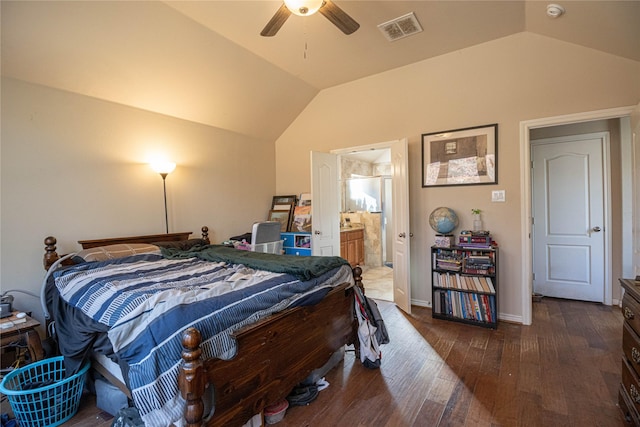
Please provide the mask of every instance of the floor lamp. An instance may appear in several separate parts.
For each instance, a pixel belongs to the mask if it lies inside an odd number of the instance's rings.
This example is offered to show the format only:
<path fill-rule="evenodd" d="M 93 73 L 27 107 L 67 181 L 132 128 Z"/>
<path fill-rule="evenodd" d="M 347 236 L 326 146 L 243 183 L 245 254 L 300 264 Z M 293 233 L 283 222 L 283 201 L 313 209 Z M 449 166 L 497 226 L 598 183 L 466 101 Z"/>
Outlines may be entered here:
<path fill-rule="evenodd" d="M 167 197 L 166 194 L 166 178 L 168 174 L 172 172 L 175 168 L 176 164 L 172 162 L 156 162 L 151 164 L 152 169 L 161 175 L 163 182 L 164 205 L 165 219 L 166 233 L 169 234 L 168 223 Z"/>

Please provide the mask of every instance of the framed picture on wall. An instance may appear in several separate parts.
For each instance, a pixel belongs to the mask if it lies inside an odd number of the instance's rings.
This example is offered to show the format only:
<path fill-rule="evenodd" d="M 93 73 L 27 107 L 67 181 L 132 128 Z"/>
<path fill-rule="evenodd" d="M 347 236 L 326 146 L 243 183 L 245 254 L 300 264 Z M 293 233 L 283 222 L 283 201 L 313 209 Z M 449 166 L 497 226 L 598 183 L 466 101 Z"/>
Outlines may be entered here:
<path fill-rule="evenodd" d="M 289 210 L 270 210 L 269 212 L 268 221 L 276 221 L 280 222 L 281 226 L 281 232 L 285 232 L 288 230 L 290 219 L 291 214 Z"/>
<path fill-rule="evenodd" d="M 422 187 L 453 186 L 487 184 L 497 184 L 497 148 L 498 128 L 497 124 L 481 126 L 422 134 Z"/>

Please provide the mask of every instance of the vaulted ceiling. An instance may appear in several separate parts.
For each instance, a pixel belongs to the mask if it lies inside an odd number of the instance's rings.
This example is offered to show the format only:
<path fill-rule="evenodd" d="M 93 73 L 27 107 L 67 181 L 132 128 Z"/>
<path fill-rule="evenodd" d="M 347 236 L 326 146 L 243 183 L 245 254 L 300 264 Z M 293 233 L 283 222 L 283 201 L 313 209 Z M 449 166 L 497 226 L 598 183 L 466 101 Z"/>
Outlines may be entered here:
<path fill-rule="evenodd" d="M 360 28 L 353 34 L 346 36 L 321 14 L 305 17 L 291 16 L 275 37 L 261 37 L 259 33 L 280 6 L 280 1 L 20 1 L 1 2 L 2 34 L 2 75 L 205 124 L 270 141 L 278 137 L 320 90 L 520 32 L 531 32 L 640 62 L 640 1 L 559 1 L 567 12 L 556 20 L 544 14 L 549 1 L 365 1 L 335 0 L 337 5 L 359 22 Z M 413 11 L 424 31 L 390 43 L 376 26 Z"/>

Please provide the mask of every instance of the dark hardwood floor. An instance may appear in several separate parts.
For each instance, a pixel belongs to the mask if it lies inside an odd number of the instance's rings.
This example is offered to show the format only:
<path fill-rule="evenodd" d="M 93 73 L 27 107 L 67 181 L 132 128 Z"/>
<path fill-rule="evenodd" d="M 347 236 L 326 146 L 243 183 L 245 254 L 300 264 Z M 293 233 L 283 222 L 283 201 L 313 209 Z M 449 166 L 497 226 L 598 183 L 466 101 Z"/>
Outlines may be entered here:
<path fill-rule="evenodd" d="M 619 308 L 590 303 L 545 298 L 534 304 L 534 319 L 532 327 L 501 322 L 497 331 L 434 319 L 429 309 L 413 306 L 413 315 L 406 315 L 389 302 L 378 302 L 391 338 L 391 343 L 383 346 L 382 367 L 378 370 L 365 369 L 350 351 L 342 362 L 325 376 L 330 385 L 308 406 L 289 408 L 283 421 L 276 425 L 283 427 L 329 426 L 624 426 L 623 417 L 616 404 L 621 365 L 622 315 Z M 65 427 L 106 427 L 111 425 L 110 417 L 96 409 L 94 397 L 85 394 L 79 412 Z"/>

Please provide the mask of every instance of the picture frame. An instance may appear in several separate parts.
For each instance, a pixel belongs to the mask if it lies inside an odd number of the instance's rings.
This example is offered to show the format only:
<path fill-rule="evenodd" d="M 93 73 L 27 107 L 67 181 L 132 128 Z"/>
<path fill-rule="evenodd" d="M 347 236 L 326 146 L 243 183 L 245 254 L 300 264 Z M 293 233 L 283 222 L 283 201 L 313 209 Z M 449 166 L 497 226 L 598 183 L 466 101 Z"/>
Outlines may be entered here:
<path fill-rule="evenodd" d="M 311 215 L 311 206 L 296 206 L 294 212 L 294 218 L 291 227 L 291 231 L 298 232 L 311 232 L 312 228 Z"/>
<path fill-rule="evenodd" d="M 277 203 L 273 205 L 271 210 L 276 211 L 282 211 L 286 210 L 289 211 L 289 219 L 286 230 L 283 231 L 290 231 L 290 230 L 294 215 L 294 209 L 297 203 L 293 202 L 286 202 L 288 203 L 280 202 L 282 203 Z"/>
<path fill-rule="evenodd" d="M 289 210 L 270 210 L 269 212 L 268 221 L 276 221 L 280 222 L 281 226 L 281 232 L 285 232 L 288 230 L 290 221 L 291 213 Z"/>
<path fill-rule="evenodd" d="M 498 123 L 480 126 L 472 127 L 422 134 L 422 187 L 456 186 L 469 185 L 498 184 L 498 178 L 497 157 Z"/>
<path fill-rule="evenodd" d="M 272 201 L 272 208 L 273 210 L 275 205 L 293 203 L 294 205 L 297 203 L 298 199 L 296 195 L 284 195 L 282 196 L 273 196 Z"/>
<path fill-rule="evenodd" d="M 298 204 L 300 206 L 311 206 L 311 193 L 301 193 Z"/>

